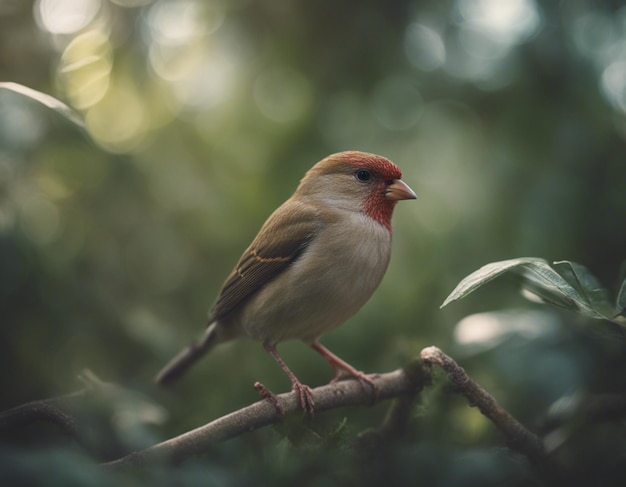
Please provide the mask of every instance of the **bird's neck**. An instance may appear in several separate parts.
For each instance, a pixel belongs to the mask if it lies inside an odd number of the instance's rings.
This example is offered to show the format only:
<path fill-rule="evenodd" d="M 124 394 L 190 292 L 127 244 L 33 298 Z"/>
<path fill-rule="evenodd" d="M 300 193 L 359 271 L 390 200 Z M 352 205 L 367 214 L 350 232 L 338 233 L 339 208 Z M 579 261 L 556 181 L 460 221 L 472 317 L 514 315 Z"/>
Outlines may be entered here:
<path fill-rule="evenodd" d="M 382 225 L 390 231 L 392 231 L 391 220 L 396 201 L 387 200 L 382 194 L 380 198 L 369 198 L 365 203 L 363 210 L 365 214 Z"/>

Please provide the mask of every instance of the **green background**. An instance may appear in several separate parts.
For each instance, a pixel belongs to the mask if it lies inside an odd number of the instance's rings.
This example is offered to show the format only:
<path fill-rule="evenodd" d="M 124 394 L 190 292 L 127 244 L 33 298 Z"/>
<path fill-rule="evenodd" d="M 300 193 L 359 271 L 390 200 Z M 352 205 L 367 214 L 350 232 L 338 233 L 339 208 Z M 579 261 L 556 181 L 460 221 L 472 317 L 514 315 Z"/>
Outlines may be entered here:
<path fill-rule="evenodd" d="M 0 77 L 52 95 L 76 109 L 87 122 L 84 133 L 54 111 L 4 89 L 0 95 L 0 409 L 81 389 L 78 376 L 85 368 L 128 391 L 75 406 L 92 448 L 82 448 L 44 425 L 32 425 L 0 443 L 0 462 L 8 485 L 21 481 L 50 485 L 110 485 L 93 462 L 110 460 L 200 425 L 258 399 L 252 384 L 258 379 L 275 392 L 287 391 L 290 383 L 258 343 L 243 341 L 223 346 L 202 361 L 171 391 L 158 391 L 151 378 L 170 357 L 200 333 L 220 285 L 267 216 L 292 193 L 305 171 L 329 153 L 351 149 L 380 153 L 396 162 L 419 199 L 399 204 L 395 212 L 393 255 L 385 280 L 368 304 L 345 325 L 321 341 L 360 370 L 382 373 L 403 366 L 425 346 L 437 345 L 454 358 L 528 428 L 551 440 L 555 452 L 585 483 L 620 478 L 626 453 L 623 422 L 552 428 L 549 414 L 585 393 L 623 393 L 626 359 L 622 334 L 569 313 L 525 301 L 514 282 L 500 279 L 465 300 L 440 310 L 439 306 L 462 277 L 488 262 L 523 256 L 573 260 L 587 266 L 615 297 L 626 252 L 626 8 L 619 2 L 504 0 L 408 1 L 303 1 L 95 0 L 72 2 L 0 0 Z M 359 433 L 380 423 L 388 405 L 329 412 L 310 423 L 260 431 L 226 443 L 176 469 L 159 469 L 123 480 L 156 485 L 293 485 L 294 481 L 322 485 L 342 482 L 453 485 L 524 485 L 536 481 L 524 460 L 507 450 L 494 426 L 444 388 L 434 387 L 416 408 L 411 439 L 379 446 L 373 459 L 350 446 Z M 312 387 L 326 383 L 333 373 L 322 359 L 300 343 L 285 343 L 278 348 L 297 375 Z"/>

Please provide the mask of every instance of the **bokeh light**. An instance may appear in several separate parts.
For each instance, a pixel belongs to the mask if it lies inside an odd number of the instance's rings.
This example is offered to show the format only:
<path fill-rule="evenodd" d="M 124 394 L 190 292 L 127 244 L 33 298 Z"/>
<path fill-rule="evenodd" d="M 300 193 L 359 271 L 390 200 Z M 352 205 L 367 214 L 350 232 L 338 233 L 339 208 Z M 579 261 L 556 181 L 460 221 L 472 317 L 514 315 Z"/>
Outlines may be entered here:
<path fill-rule="evenodd" d="M 623 117 L 626 113 L 626 46 L 626 7 L 621 7 L 612 15 L 601 9 L 592 9 L 581 13 L 577 16 L 569 27 L 572 41 L 579 51 L 595 69 L 599 76 L 598 84 L 600 92 L 614 109 Z M 620 122 L 617 118 L 615 122 L 617 129 L 622 131 Z"/>
<path fill-rule="evenodd" d="M 405 36 L 405 52 L 412 65 L 423 71 L 432 71 L 439 68 L 445 63 L 446 57 L 446 48 L 444 42 L 440 33 L 432 27 L 418 22 L 408 25 Z"/>
<path fill-rule="evenodd" d="M 560 323 L 557 316 L 549 312 L 522 310 L 509 310 L 511 311 L 490 312 L 474 314 L 466 316 L 455 326 L 454 338 L 463 351 L 482 352 L 499 345 L 505 340 L 513 338 L 520 338 L 524 340 L 533 340 L 544 337 L 558 335 Z"/>
<path fill-rule="evenodd" d="M 189 44 L 212 33 L 220 27 L 224 19 L 224 13 L 211 2 L 203 2 L 196 0 L 159 0 L 150 7 L 146 20 L 149 28 L 153 42 L 163 46 L 179 46 Z M 210 11 L 210 15 L 206 15 L 209 7 L 213 7 Z"/>
<path fill-rule="evenodd" d="M 155 0 L 109 0 L 113 3 L 123 7 L 130 8 L 134 8 L 138 7 L 145 6 L 153 2 Z"/>
<path fill-rule="evenodd" d="M 62 89 L 73 106 L 81 110 L 89 108 L 98 102 L 104 97 L 109 86 L 113 62 L 112 55 L 112 47 L 108 36 L 99 30 L 94 29 L 77 36 L 67 45 L 61 57 L 58 69 L 58 78 Z"/>
<path fill-rule="evenodd" d="M 190 69 L 183 74 L 179 69 L 177 79 L 172 79 L 172 89 L 176 100 L 183 107 L 198 110 L 209 109 L 227 101 L 232 95 L 237 86 L 239 67 L 236 63 L 236 59 L 221 51 L 218 46 L 215 51 L 209 53 L 199 52 L 201 59 L 197 58 L 186 66 Z M 171 76 L 172 71 L 168 70 L 164 77 Z M 164 69 L 159 69 L 158 73 L 163 74 Z"/>
<path fill-rule="evenodd" d="M 35 17 L 38 21 L 40 27 L 53 34 L 72 34 L 78 32 L 89 24 L 97 15 L 102 5 L 101 0 L 37 0 L 35 4 Z"/>
<path fill-rule="evenodd" d="M 626 55 L 623 60 L 611 62 L 602 72 L 600 84 L 602 91 L 604 95 L 614 108 L 626 113 Z"/>
<path fill-rule="evenodd" d="M 108 90 L 107 95 L 89 110 L 86 115 L 87 126 L 94 139 L 110 150 L 124 152 L 134 150 L 142 141 L 148 124 L 147 119 L 147 110 L 139 90 L 131 81 L 124 79 L 119 79 L 112 82 Z M 124 107 L 123 112 L 119 107 Z"/>
<path fill-rule="evenodd" d="M 494 90 L 501 89 L 512 82 L 516 75 L 517 70 L 516 61 L 512 56 L 516 47 L 532 38 L 542 27 L 542 18 L 537 6 L 533 0 L 517 0 L 509 2 L 502 2 L 495 0 L 458 0 L 455 4 L 455 20 L 458 25 L 458 31 L 447 37 L 447 52 L 445 68 L 450 75 L 469 81 L 486 90 Z"/>
<path fill-rule="evenodd" d="M 527 40 L 536 33 L 541 24 L 541 17 L 536 4 L 533 0 L 509 0 L 505 1 L 493 0 L 458 0 L 456 5 L 461 18 L 461 24 L 464 29 L 473 29 L 483 32 L 488 39 L 506 45 L 518 44 Z M 468 52 L 472 52 L 474 46 L 467 44 Z"/>

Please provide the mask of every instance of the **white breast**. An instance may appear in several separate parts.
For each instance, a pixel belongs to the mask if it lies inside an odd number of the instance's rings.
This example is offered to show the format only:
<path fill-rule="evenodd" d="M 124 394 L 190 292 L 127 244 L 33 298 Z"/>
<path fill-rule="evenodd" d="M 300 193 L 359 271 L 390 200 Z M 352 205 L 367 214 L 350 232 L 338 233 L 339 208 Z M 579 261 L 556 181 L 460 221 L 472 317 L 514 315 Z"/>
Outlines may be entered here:
<path fill-rule="evenodd" d="M 348 218 L 342 218 L 342 223 L 329 224 L 311 243 L 304 253 L 292 265 L 273 281 L 251 298 L 238 320 L 246 334 L 256 339 L 276 343 L 289 339 L 300 339 L 308 343 L 327 332 L 342 324 L 362 307 L 378 286 L 386 270 L 390 258 L 391 242 L 391 233 L 384 227 L 370 218 L 360 213 L 349 212 Z"/>

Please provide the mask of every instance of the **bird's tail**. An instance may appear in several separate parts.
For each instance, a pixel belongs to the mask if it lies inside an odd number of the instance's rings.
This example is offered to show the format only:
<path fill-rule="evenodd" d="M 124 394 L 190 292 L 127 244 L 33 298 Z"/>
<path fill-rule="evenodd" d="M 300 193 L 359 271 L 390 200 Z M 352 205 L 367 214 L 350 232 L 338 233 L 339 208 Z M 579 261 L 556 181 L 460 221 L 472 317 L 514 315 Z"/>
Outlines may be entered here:
<path fill-rule="evenodd" d="M 200 341 L 192 343 L 169 361 L 157 375 L 154 380 L 158 384 L 164 386 L 170 385 L 182 376 L 191 366 L 214 346 L 217 342 L 216 323 L 211 323 Z"/>

